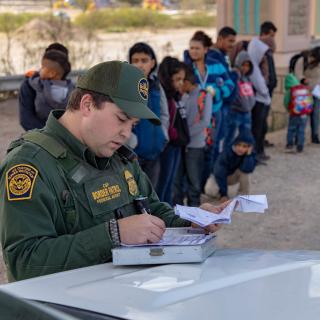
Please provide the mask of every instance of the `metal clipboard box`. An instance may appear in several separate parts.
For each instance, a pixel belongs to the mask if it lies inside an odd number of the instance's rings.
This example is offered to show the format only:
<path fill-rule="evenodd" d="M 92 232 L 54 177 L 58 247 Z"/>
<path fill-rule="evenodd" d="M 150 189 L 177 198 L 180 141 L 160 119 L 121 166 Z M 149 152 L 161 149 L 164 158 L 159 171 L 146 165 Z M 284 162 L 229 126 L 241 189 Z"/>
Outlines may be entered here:
<path fill-rule="evenodd" d="M 202 262 L 216 250 L 215 241 L 215 235 L 214 237 L 202 244 L 190 245 L 179 245 L 135 246 L 128 247 L 124 246 L 119 247 L 112 250 L 113 262 L 114 265 L 132 265 L 157 264 Z M 166 228 L 170 232 L 178 233 L 182 235 L 199 234 L 199 229 L 185 228 Z"/>

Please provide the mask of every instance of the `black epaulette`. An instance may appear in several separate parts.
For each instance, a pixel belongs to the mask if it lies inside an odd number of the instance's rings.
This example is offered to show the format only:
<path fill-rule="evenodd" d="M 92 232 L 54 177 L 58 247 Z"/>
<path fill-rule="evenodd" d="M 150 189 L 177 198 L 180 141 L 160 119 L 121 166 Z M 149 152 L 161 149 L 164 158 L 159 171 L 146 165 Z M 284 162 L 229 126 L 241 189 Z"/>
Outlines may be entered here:
<path fill-rule="evenodd" d="M 133 150 L 128 147 L 124 145 L 123 144 L 117 151 L 122 161 L 127 162 L 132 162 L 138 159 L 137 155 L 136 154 Z"/>
<path fill-rule="evenodd" d="M 24 143 L 24 139 L 21 137 L 11 142 L 8 147 L 6 151 L 7 154 L 14 149 L 19 146 L 23 144 Z"/>

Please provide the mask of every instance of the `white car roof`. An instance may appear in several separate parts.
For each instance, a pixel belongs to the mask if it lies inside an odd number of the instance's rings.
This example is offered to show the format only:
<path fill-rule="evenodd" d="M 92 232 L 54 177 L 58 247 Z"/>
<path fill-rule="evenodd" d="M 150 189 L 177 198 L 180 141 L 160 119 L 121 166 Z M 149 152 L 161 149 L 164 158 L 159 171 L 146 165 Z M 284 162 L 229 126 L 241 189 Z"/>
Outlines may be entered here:
<path fill-rule="evenodd" d="M 127 267 L 114 266 L 109 263 L 55 274 L 17 282 L 0 286 L 1 289 L 24 298 L 60 304 L 128 319 L 178 320 L 199 319 L 220 319 L 273 320 L 282 319 L 298 320 L 318 319 L 320 314 L 320 251 L 272 251 L 219 249 L 202 264 L 177 264 L 153 266 Z"/>

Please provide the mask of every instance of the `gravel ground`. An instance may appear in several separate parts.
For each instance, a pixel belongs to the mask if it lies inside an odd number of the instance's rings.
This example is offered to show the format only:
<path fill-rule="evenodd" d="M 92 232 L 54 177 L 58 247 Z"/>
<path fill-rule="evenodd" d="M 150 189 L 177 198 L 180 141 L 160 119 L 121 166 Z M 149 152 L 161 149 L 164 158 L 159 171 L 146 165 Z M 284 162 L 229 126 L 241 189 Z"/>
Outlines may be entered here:
<path fill-rule="evenodd" d="M 309 249 L 316 250 L 320 249 L 320 234 L 318 230 L 320 223 L 320 210 L 315 200 L 319 196 L 320 184 L 320 146 L 309 144 L 309 134 L 303 154 L 289 154 L 284 151 L 286 131 L 282 130 L 268 135 L 269 141 L 275 143 L 275 147 L 267 149 L 267 153 L 271 156 L 267 166 L 258 166 L 251 178 L 251 194 L 267 194 L 269 209 L 266 214 L 234 214 L 232 224 L 225 227 L 218 232 L 218 244 L 223 247 L 244 248 L 279 249 Z M 2 159 L 9 141 L 18 136 L 22 131 L 18 123 L 18 109 L 16 100 L 8 100 L 0 104 L 1 123 L 0 132 L 0 159 Z M 3 265 L 0 269 L 0 283 L 6 282 Z"/>

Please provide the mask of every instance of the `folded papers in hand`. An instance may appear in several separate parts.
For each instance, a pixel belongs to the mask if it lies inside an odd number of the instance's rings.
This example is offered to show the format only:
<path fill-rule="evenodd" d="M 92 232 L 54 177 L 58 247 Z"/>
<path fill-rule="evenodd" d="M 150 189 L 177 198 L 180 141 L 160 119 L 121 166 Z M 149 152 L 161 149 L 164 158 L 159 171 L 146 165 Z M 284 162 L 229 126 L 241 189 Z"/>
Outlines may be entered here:
<path fill-rule="evenodd" d="M 241 195 L 236 197 L 218 214 L 207 211 L 200 208 L 195 207 L 191 207 L 176 205 L 175 210 L 175 214 L 179 216 L 183 219 L 190 221 L 202 227 L 209 226 L 207 225 L 222 223 L 227 224 L 231 223 L 231 218 L 233 211 L 241 212 L 246 213 L 250 212 L 259 213 L 264 213 L 268 206 L 266 195 Z"/>

